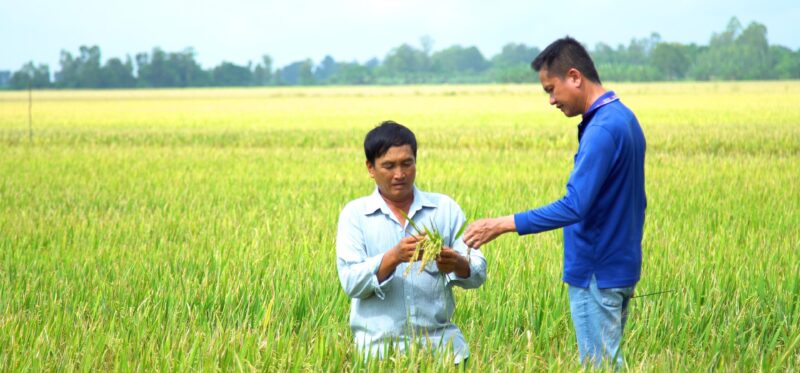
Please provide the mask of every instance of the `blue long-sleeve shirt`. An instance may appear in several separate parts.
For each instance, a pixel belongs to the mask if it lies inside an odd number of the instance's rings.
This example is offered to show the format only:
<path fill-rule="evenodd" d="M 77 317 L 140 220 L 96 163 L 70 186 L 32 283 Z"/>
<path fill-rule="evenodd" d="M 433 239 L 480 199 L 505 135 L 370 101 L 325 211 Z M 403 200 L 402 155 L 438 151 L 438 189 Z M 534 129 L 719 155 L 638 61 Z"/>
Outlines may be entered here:
<path fill-rule="evenodd" d="M 627 287 L 635 285 L 640 278 L 642 257 L 641 246 L 646 204 L 644 181 L 644 165 L 646 144 L 643 132 L 633 112 L 620 102 L 613 91 L 609 91 L 601 96 L 584 115 L 578 127 L 579 145 L 564 196 L 559 200 L 539 208 L 515 214 L 514 218 L 518 233 L 524 235 L 564 227 L 564 266 L 563 281 L 573 286 L 588 287 L 592 274 L 596 276 L 599 288 Z"/>
<path fill-rule="evenodd" d="M 401 225 L 380 195 L 377 187 L 371 195 L 354 200 L 347 204 L 340 214 L 336 241 L 337 267 L 341 285 L 351 300 L 350 324 L 357 347 L 367 355 L 383 356 L 390 346 L 403 351 L 408 343 L 425 342 L 436 348 L 451 345 L 455 363 L 469 356 L 468 344 L 460 330 L 451 320 L 455 306 L 451 287 L 477 288 L 484 283 L 486 276 L 486 261 L 481 251 L 473 250 L 469 256 L 470 277 L 460 278 L 454 273 L 440 274 L 436 263 L 430 263 L 420 272 L 418 262 L 414 263 L 410 274 L 406 277 L 404 273 L 409 264 L 401 263 L 389 277 L 381 282 L 376 277 L 383 255 L 405 237 L 416 234 L 407 221 Z M 446 246 L 467 257 L 467 248 L 462 239 L 455 237 L 465 220 L 464 213 L 455 201 L 442 194 L 425 192 L 414 188 L 414 198 L 409 210 L 409 216 L 421 225 L 439 228 Z"/>

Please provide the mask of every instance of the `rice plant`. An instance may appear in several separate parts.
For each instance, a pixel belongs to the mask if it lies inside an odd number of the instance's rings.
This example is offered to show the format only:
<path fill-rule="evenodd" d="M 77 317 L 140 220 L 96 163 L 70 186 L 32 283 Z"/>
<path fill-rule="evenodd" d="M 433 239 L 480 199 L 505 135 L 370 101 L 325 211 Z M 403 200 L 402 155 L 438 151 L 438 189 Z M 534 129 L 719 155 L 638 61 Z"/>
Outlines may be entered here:
<path fill-rule="evenodd" d="M 420 263 L 418 273 L 421 273 L 429 262 L 433 262 L 438 259 L 445 244 L 443 236 L 437 226 L 432 223 L 430 227 L 424 225 L 421 227 L 401 209 L 400 211 L 403 216 L 422 239 L 417 244 L 414 252 L 409 260 L 409 265 L 405 268 L 404 276 L 406 277 L 410 274 L 413 263 L 419 259 Z M 452 241 L 457 240 L 461 236 L 467 225 L 465 221 L 461 226 Z"/>
<path fill-rule="evenodd" d="M 334 244 L 338 212 L 346 202 L 373 191 L 364 175 L 363 136 L 379 121 L 390 118 L 411 127 L 419 142 L 417 186 L 449 195 L 474 218 L 504 215 L 545 204 L 562 197 L 577 144 L 574 119 L 562 117 L 536 85 L 447 86 L 341 87 L 33 92 L 33 144 L 28 142 L 27 92 L 0 91 L 0 371 L 231 371 L 454 371 L 423 351 L 365 362 L 354 348 L 348 322 L 350 304 L 337 279 Z M 628 371 L 791 371 L 800 365 L 800 207 L 800 81 L 633 84 L 607 83 L 637 115 L 647 136 L 646 183 L 648 202 L 643 244 L 643 271 L 637 294 L 675 289 L 674 293 L 633 299 L 623 342 Z M 482 248 L 487 260 L 487 281 L 477 290 L 452 289 L 458 305 L 452 318 L 470 343 L 469 369 L 476 371 L 576 371 L 578 355 L 562 273 L 562 234 L 558 230 L 530 236 L 505 235 Z"/>

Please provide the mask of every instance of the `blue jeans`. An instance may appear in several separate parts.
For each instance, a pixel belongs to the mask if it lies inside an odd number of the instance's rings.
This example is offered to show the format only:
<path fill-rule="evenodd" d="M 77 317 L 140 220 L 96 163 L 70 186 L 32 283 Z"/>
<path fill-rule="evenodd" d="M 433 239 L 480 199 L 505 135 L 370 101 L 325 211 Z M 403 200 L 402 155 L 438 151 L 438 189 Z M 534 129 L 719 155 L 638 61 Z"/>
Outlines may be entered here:
<path fill-rule="evenodd" d="M 571 315 L 576 332 L 581 364 L 590 363 L 599 368 L 602 364 L 610 364 L 618 368 L 623 366 L 623 358 L 620 349 L 620 345 L 627 316 L 628 304 L 634 292 L 634 287 L 598 289 L 596 279 L 593 275 L 588 288 L 581 288 L 570 285 L 568 290 L 570 301 Z"/>

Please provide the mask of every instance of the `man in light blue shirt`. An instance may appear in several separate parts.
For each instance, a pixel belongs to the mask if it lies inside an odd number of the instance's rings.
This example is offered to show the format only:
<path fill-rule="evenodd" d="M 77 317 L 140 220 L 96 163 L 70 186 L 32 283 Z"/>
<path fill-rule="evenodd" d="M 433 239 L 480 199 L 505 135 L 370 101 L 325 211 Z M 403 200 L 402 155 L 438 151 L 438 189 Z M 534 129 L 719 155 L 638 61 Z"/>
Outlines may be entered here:
<path fill-rule="evenodd" d="M 356 345 L 366 356 L 384 357 L 390 348 L 403 351 L 413 343 L 422 343 L 436 349 L 448 348 L 453 354 L 454 363 L 458 364 L 469 356 L 468 345 L 460 330 L 451 321 L 455 305 L 451 287 L 476 288 L 482 285 L 486 276 L 486 261 L 480 251 L 473 250 L 467 256 L 467 247 L 457 236 L 466 218 L 456 202 L 442 194 L 424 192 L 414 187 L 417 144 L 413 133 L 405 127 L 389 120 L 369 132 L 364 143 L 367 170 L 377 185 L 372 194 L 349 202 L 339 216 L 336 244 L 338 274 L 344 290 L 352 300 L 350 322 Z M 405 219 L 404 213 L 418 224 L 437 229 L 442 233 L 445 246 L 437 260 L 421 268 L 418 259 L 413 263 L 409 263 L 418 242 L 423 239 Z M 404 273 L 409 265 L 413 267 L 407 277 Z"/>

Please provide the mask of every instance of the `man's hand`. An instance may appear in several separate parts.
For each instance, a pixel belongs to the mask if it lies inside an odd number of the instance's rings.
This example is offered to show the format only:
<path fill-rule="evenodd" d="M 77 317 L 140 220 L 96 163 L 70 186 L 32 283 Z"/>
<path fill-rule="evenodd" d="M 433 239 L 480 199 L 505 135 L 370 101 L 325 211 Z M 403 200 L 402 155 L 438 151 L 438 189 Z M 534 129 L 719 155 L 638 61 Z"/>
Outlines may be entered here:
<path fill-rule="evenodd" d="M 423 236 L 416 235 L 412 236 L 404 237 L 399 243 L 390 250 L 387 254 L 391 255 L 392 262 L 396 266 L 404 262 L 409 262 L 419 242 L 426 238 Z M 414 259 L 415 262 L 421 259 L 421 252 L 420 256 Z"/>
<path fill-rule="evenodd" d="M 513 215 L 504 217 L 481 219 L 470 224 L 463 235 L 463 240 L 466 245 L 471 248 L 478 249 L 483 245 L 493 240 L 502 234 L 516 231 L 516 228 Z"/>
<path fill-rule="evenodd" d="M 440 255 L 436 261 L 439 271 L 446 274 L 448 273 L 455 272 L 460 278 L 466 278 L 470 276 L 471 272 L 467 259 L 454 250 L 448 247 L 443 247 L 441 251 Z"/>
<path fill-rule="evenodd" d="M 404 262 L 409 262 L 419 241 L 423 240 L 425 236 L 408 236 L 401 239 L 399 243 L 385 253 L 381 261 L 377 276 L 379 281 L 382 281 L 389 277 L 395 270 L 398 265 Z M 413 260 L 417 261 L 421 259 L 421 252 L 419 257 L 418 257 Z"/>

